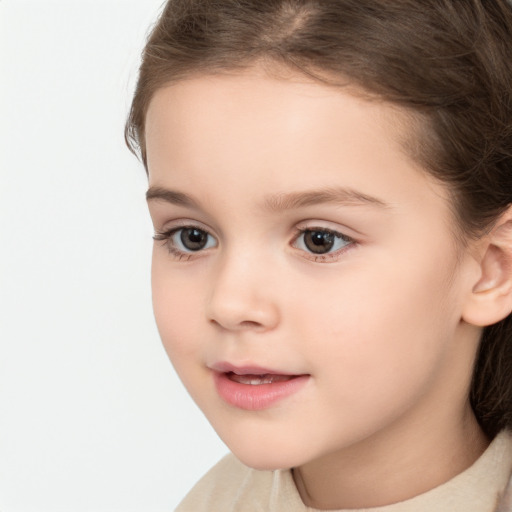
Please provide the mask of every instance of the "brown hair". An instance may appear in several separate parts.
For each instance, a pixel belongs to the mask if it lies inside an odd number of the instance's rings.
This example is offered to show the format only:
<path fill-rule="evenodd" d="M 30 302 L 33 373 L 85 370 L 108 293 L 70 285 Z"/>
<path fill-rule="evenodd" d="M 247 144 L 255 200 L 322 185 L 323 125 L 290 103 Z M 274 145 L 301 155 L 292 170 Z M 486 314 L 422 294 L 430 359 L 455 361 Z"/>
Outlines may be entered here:
<path fill-rule="evenodd" d="M 345 80 L 382 99 L 405 108 L 420 120 L 421 129 L 415 131 L 408 148 L 429 173 L 448 185 L 454 197 L 454 208 L 461 230 L 468 236 L 479 236 L 512 202 L 512 8 L 507 0 L 306 0 L 169 0 L 152 32 L 143 53 L 138 82 L 125 132 L 127 144 L 133 152 L 139 152 L 146 169 L 145 117 L 152 95 L 161 87 L 197 74 L 218 73 L 246 68 L 259 63 L 273 63 L 297 70 L 324 83 L 333 84 Z M 471 390 L 471 401 L 477 417 L 485 431 L 492 436 L 505 427 L 512 428 L 512 321 L 510 317 L 484 330 Z"/>

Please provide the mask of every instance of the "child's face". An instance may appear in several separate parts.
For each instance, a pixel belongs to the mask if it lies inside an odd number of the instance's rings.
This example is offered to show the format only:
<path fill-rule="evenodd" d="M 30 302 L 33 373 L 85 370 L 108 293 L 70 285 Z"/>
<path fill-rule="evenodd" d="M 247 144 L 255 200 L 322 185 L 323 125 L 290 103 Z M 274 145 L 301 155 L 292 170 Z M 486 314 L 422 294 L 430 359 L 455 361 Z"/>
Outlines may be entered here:
<path fill-rule="evenodd" d="M 456 244 L 447 191 L 416 166 L 397 141 L 407 133 L 407 124 L 399 111 L 383 104 L 358 99 L 347 90 L 330 88 L 296 77 L 291 81 L 268 78 L 253 71 L 237 75 L 193 78 L 158 91 L 149 108 L 146 133 L 150 187 L 154 192 L 148 202 L 156 232 L 169 233 L 166 241 L 155 241 L 152 274 L 155 316 L 163 342 L 185 386 L 228 446 L 246 463 L 259 468 L 297 466 L 330 454 L 384 439 L 397 442 L 407 436 L 446 431 L 469 410 L 466 398 L 479 331 L 460 320 L 476 267 L 473 259 Z M 274 375 L 238 377 L 231 372 Z"/>

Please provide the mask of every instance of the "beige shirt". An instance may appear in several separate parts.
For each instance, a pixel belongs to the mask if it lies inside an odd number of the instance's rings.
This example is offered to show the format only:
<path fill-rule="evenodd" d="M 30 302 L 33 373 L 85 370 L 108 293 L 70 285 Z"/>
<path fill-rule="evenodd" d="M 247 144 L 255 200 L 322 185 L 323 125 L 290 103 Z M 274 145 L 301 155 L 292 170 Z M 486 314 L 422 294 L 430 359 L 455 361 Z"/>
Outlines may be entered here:
<path fill-rule="evenodd" d="M 176 512 L 313 512 L 316 510 L 304 505 L 297 490 L 290 470 L 260 471 L 246 467 L 232 455 L 227 455 L 202 478 L 177 508 Z M 512 488 L 505 492 L 512 472 L 512 433 L 501 432 L 493 441 L 481 457 L 468 469 L 444 484 L 423 494 L 396 504 L 368 509 L 344 510 L 340 512 L 512 512 Z"/>

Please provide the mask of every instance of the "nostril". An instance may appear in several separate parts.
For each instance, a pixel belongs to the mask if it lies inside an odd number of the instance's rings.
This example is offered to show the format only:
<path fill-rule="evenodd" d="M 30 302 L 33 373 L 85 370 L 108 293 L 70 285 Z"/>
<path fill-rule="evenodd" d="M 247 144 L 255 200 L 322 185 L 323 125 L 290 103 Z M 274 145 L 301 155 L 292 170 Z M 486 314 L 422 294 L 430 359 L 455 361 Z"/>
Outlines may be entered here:
<path fill-rule="evenodd" d="M 236 326 L 231 326 L 226 328 L 234 329 L 232 328 L 241 329 L 247 329 L 249 330 L 254 329 L 258 329 L 262 327 L 262 324 L 258 322 L 254 321 L 247 320 L 245 321 L 238 322 Z M 211 319 L 210 322 L 217 325 L 221 327 L 226 327 L 223 323 L 215 319 Z"/>
<path fill-rule="evenodd" d="M 259 322 L 251 321 L 242 321 L 240 324 L 241 327 L 248 328 L 256 328 L 261 327 L 261 324 L 257 323 Z"/>

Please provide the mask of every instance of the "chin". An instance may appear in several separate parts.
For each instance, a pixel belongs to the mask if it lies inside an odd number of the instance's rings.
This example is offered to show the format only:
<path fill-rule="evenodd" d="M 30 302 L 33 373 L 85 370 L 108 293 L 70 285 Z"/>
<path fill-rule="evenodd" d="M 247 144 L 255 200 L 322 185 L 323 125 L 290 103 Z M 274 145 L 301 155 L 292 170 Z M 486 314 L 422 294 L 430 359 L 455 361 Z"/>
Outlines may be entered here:
<path fill-rule="evenodd" d="M 276 447 L 276 443 L 266 443 L 254 441 L 252 442 L 226 443 L 234 455 L 245 465 L 257 470 L 270 470 L 289 469 L 301 465 L 305 462 L 304 451 L 300 447 L 294 448 L 281 445 Z"/>
<path fill-rule="evenodd" d="M 256 454 L 237 451 L 232 451 L 235 456 L 245 465 L 254 469 L 264 471 L 270 471 L 284 469 L 289 469 L 295 466 L 288 458 L 282 457 L 282 455 L 267 455 L 263 453 Z"/>

